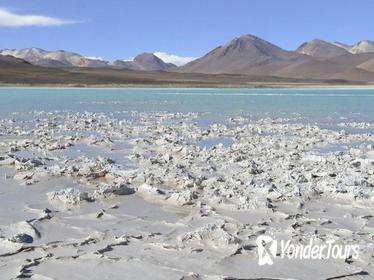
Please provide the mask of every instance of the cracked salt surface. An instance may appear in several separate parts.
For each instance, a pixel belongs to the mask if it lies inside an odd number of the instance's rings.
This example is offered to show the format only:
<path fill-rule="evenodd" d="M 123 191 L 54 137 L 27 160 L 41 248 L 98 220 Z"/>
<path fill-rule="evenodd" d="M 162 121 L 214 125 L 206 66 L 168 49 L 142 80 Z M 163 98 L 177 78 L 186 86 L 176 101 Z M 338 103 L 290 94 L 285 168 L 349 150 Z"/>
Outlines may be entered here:
<path fill-rule="evenodd" d="M 200 125 L 201 113 L 146 112 L 128 111 L 115 113 L 57 111 L 53 112 L 31 112 L 25 120 L 14 115 L 0 121 L 0 278 L 68 279 L 79 275 L 80 279 L 126 278 L 161 279 L 224 279 L 230 278 L 313 279 L 325 279 L 350 275 L 348 279 L 369 279 L 373 276 L 374 196 L 374 136 L 321 128 L 318 124 L 301 122 L 301 117 L 255 119 L 241 115 L 231 117 L 222 122 Z M 360 244 L 360 259 L 352 261 L 339 260 L 299 261 L 277 260 L 272 267 L 257 266 L 256 237 L 263 233 L 300 242 L 307 242 L 311 236 L 321 243 L 330 237 L 341 243 Z M 340 152 L 327 150 L 336 147 Z"/>

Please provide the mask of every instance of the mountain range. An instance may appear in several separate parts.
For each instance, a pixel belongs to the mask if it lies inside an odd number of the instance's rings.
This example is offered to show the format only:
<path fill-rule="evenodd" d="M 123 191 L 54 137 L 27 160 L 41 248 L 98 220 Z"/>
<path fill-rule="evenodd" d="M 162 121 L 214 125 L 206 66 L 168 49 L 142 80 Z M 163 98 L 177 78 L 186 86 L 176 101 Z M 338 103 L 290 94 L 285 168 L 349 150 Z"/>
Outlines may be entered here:
<path fill-rule="evenodd" d="M 11 56 L 22 59 L 35 65 L 49 67 L 107 67 L 107 62 L 102 60 L 86 58 L 76 53 L 61 50 L 57 51 L 48 51 L 38 48 L 27 48 L 22 50 L 8 49 L 0 50 L 0 54 L 4 56 L 8 55 Z"/>
<path fill-rule="evenodd" d="M 155 55 L 151 53 L 142 53 L 135 57 L 132 61 L 118 60 L 111 62 L 95 58 L 85 57 L 79 54 L 62 50 L 54 51 L 48 51 L 38 48 L 27 48 L 18 50 L 14 49 L 8 49 L 0 50 L 0 55 L 7 56 L 12 56 L 26 61 L 34 65 L 48 67 L 60 68 L 69 67 L 77 67 L 100 68 L 111 67 L 119 69 L 126 69 L 142 71 L 164 71 L 176 68 L 176 65 L 169 63 L 163 61 Z"/>
<path fill-rule="evenodd" d="M 370 51 L 374 43 L 369 41 L 361 42 L 354 46 L 343 46 L 335 43 L 331 43 L 317 39 L 304 43 L 294 51 L 288 51 L 255 36 L 249 35 L 244 35 L 229 42 L 213 50 L 202 57 L 179 68 L 178 71 L 189 72 L 195 72 L 215 74 L 223 73 L 288 77 L 303 79 L 337 79 L 374 82 L 374 53 Z"/>
<path fill-rule="evenodd" d="M 143 53 L 137 56 L 132 61 L 116 60 L 111 62 L 95 58 L 85 57 L 76 53 L 64 51 L 48 51 L 37 48 L 33 48 L 17 50 L 8 49 L 0 50 L 0 56 L 12 56 L 38 66 L 63 69 L 70 68 L 106 68 L 119 70 L 123 69 L 135 71 L 163 71 L 183 73 L 228 74 L 234 74 L 258 76 L 272 76 L 284 78 L 331 80 L 340 80 L 374 82 L 374 41 L 361 41 L 354 45 L 349 45 L 338 42 L 329 42 L 318 39 L 303 43 L 295 50 L 286 50 L 258 37 L 251 35 L 244 35 L 213 49 L 205 55 L 179 67 L 171 63 L 167 63 L 152 53 Z"/>

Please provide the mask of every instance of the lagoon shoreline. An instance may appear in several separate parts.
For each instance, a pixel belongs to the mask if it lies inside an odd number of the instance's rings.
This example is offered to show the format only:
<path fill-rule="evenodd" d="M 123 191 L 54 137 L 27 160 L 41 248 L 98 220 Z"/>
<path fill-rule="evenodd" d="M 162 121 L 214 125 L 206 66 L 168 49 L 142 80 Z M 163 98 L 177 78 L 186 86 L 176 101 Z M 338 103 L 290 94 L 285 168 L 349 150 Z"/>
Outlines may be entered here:
<path fill-rule="evenodd" d="M 97 89 L 96 95 L 62 92 L 57 95 L 50 91 L 31 88 L 2 93 L 7 110 L 0 120 L 0 234 L 0 272 L 3 278 L 67 279 L 79 274 L 82 279 L 94 279 L 144 276 L 144 279 L 192 279 L 213 280 L 253 278 L 284 279 L 328 279 L 348 276 L 352 279 L 369 279 L 374 273 L 372 262 L 374 225 L 372 204 L 374 200 L 374 123 L 370 110 L 374 94 L 362 89 L 361 102 L 357 102 L 357 89 L 336 90 L 333 97 L 322 89 L 314 90 L 314 95 L 300 94 L 296 90 L 272 90 L 272 95 L 252 95 L 244 90 L 242 99 L 230 90 L 224 95 L 215 96 L 215 89 L 198 91 L 187 89 L 182 91 L 145 89 L 118 95 L 114 90 Z M 289 240 L 295 244 L 308 244 L 311 239 L 319 245 L 333 239 L 337 244 L 359 245 L 359 258 L 349 255 L 342 259 L 304 260 L 274 259 L 274 265 L 259 266 L 257 238 L 262 235 L 270 235 L 279 240 Z M 314 107 L 325 111 L 315 120 L 305 112 L 296 112 L 297 106 L 302 109 Z M 268 111 L 289 108 L 290 112 L 275 117 Z M 342 96 L 344 102 L 332 107 L 335 96 Z M 265 111 L 254 112 L 262 104 Z M 18 102 L 30 103 L 26 107 L 20 106 Z"/>
<path fill-rule="evenodd" d="M 178 89 L 212 89 L 210 88 L 219 89 L 236 89 L 234 88 L 243 89 L 289 89 L 296 88 L 300 89 L 304 88 L 309 89 L 346 89 L 374 89 L 374 84 L 368 83 L 337 84 L 325 83 L 270 83 L 266 84 L 262 83 L 250 83 L 241 85 L 235 84 L 220 84 L 216 85 L 212 84 L 205 85 L 201 84 L 190 85 L 190 84 L 140 84 L 84 84 L 80 85 L 74 84 L 29 84 L 7 83 L 0 83 L 0 88 L 37 88 L 46 89 L 44 88 L 58 89 L 71 88 L 82 89 L 86 88 L 91 89 L 122 89 L 128 88 L 133 89 L 139 88 L 140 89 L 144 88 L 171 89 L 175 88 Z"/>

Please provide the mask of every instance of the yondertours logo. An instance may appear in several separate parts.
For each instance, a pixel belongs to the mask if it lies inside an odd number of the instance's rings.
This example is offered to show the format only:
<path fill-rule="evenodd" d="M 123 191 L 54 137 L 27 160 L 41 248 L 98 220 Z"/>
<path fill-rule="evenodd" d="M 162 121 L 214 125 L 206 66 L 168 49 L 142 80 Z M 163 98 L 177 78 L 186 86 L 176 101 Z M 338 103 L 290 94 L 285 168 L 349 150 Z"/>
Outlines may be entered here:
<path fill-rule="evenodd" d="M 359 255 L 359 245 L 338 244 L 333 240 L 329 240 L 322 244 L 316 244 L 312 238 L 310 239 L 308 244 L 296 244 L 291 242 L 291 240 L 276 240 L 272 237 L 267 235 L 261 235 L 255 240 L 258 247 L 258 265 L 262 266 L 266 264 L 271 265 L 273 264 L 276 258 L 287 259 L 297 259 L 302 260 L 315 259 L 348 259 L 346 258 L 358 259 Z M 281 250 L 277 253 L 279 248 Z"/>
<path fill-rule="evenodd" d="M 277 241 L 272 238 L 272 237 L 265 235 L 261 235 L 257 238 L 256 242 L 258 247 L 258 258 L 259 256 L 258 264 L 261 266 L 267 264 L 271 265 L 273 264 L 273 260 L 276 256 L 277 250 Z"/>

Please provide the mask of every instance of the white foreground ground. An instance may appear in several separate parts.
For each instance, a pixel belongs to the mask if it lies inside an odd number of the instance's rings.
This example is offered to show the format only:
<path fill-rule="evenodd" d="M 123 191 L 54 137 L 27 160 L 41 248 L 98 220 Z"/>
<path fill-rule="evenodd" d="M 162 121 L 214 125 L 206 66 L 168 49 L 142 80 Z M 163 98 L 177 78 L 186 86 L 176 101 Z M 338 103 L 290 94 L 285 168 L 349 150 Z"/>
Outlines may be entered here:
<path fill-rule="evenodd" d="M 201 125 L 198 114 L 145 113 L 127 112 L 119 114 L 50 112 L 34 112 L 26 115 L 16 114 L 13 119 L 0 119 L 0 279 L 30 278 L 37 279 L 372 279 L 374 274 L 373 264 L 374 210 L 374 137 L 364 133 L 351 133 L 322 129 L 315 125 L 301 124 L 301 119 L 264 119 L 255 121 L 244 117 L 231 118 L 225 124 Z M 258 266 L 256 238 L 263 233 L 299 244 L 307 244 L 311 237 L 317 245 L 333 239 L 337 244 L 356 244 L 360 245 L 359 258 L 308 260 L 292 260 L 276 258 L 273 265 Z M 373 126 L 367 123 L 341 123 L 341 129 L 365 130 Z"/>

